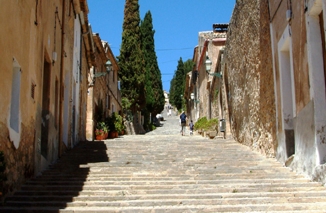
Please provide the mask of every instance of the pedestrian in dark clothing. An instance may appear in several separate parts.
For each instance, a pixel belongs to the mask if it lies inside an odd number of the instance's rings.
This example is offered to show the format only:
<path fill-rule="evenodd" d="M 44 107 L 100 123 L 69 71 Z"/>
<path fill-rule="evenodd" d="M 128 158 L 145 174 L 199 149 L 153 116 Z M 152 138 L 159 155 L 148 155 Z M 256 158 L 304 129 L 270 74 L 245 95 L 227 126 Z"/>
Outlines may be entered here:
<path fill-rule="evenodd" d="M 192 119 L 191 122 L 189 124 L 190 131 L 190 135 L 193 135 L 193 131 L 194 125 Z"/>
<path fill-rule="evenodd" d="M 185 131 L 186 121 L 187 117 L 184 111 L 183 110 L 181 116 L 180 114 L 181 127 L 181 131 L 182 137 L 185 133 Z"/>

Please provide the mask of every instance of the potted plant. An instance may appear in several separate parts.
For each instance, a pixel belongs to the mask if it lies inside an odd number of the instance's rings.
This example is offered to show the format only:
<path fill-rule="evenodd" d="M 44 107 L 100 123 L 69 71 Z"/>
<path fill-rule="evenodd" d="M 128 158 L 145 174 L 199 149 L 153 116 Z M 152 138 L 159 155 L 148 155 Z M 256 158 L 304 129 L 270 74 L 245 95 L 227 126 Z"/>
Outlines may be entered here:
<path fill-rule="evenodd" d="M 108 117 L 106 121 L 108 126 L 110 130 L 109 135 L 110 138 L 116 138 L 118 133 L 116 129 L 115 120 L 116 120 L 115 115 L 115 113 L 113 113 L 111 117 Z"/>
<path fill-rule="evenodd" d="M 121 135 L 124 134 L 124 130 L 125 128 L 123 123 L 123 119 L 122 116 L 117 113 L 116 112 L 114 116 L 115 118 L 114 125 L 116 130 L 120 136 Z"/>
<path fill-rule="evenodd" d="M 102 140 L 107 138 L 108 136 L 109 129 L 106 123 L 107 122 L 102 121 L 100 122 L 98 122 L 96 128 L 95 132 L 96 138 L 96 140 Z"/>

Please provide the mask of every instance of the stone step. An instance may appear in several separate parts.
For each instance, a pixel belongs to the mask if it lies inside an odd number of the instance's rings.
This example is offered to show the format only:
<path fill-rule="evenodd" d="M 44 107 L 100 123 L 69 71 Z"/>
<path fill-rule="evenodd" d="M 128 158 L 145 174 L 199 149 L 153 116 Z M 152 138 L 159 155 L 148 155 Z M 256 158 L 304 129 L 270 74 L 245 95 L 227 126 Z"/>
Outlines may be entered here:
<path fill-rule="evenodd" d="M 208 189 L 203 191 L 197 190 L 186 190 L 188 191 L 180 190 L 160 190 L 156 192 L 154 191 L 146 191 L 146 193 L 141 191 L 121 190 L 117 190 L 105 191 L 101 190 L 93 191 L 44 191 L 17 191 L 14 196 L 8 198 L 8 200 L 15 199 L 15 197 L 30 197 L 34 196 L 38 197 L 55 196 L 67 196 L 74 197 L 83 196 L 88 197 L 99 196 L 103 196 L 109 199 L 111 197 L 138 196 L 145 198 L 158 199 L 180 197 L 189 197 L 194 198 L 198 197 L 215 196 L 225 198 L 242 198 L 277 197 L 290 197 L 288 198 L 297 197 L 307 198 L 314 197 L 326 197 L 326 191 L 303 191 L 275 192 L 277 191 L 259 192 L 254 191 L 252 192 L 242 192 L 231 190 L 233 191 L 221 192 L 216 193 L 216 190 L 212 190 Z"/>
<path fill-rule="evenodd" d="M 177 200 L 189 202 L 189 201 L 196 202 L 204 201 L 209 200 L 215 200 L 219 202 L 223 202 L 228 203 L 234 205 L 234 201 L 239 201 L 239 204 L 252 203 L 264 203 L 268 202 L 279 203 L 284 203 L 284 201 L 292 203 L 293 202 L 316 202 L 324 203 L 326 202 L 324 197 L 326 193 L 307 193 L 303 192 L 299 193 L 286 193 L 282 192 L 268 193 L 230 193 L 192 194 L 143 194 L 139 195 L 129 194 L 126 192 L 122 192 L 114 195 L 107 196 L 103 195 L 92 195 L 80 194 L 77 196 L 72 197 L 72 196 L 66 194 L 56 195 L 50 195 L 42 194 L 42 196 L 36 196 L 34 197 L 28 194 L 26 195 L 21 195 L 17 194 L 17 196 L 7 198 L 6 201 L 7 204 L 14 204 L 20 202 L 42 202 L 46 201 L 51 202 L 78 202 L 85 202 L 90 201 L 94 202 L 131 201 L 146 201 L 151 200 L 156 201 Z"/>
<path fill-rule="evenodd" d="M 159 165 L 154 163 L 150 164 L 141 164 L 137 165 L 127 162 L 120 166 L 116 165 L 100 166 L 90 166 L 92 167 L 82 165 L 78 167 L 74 167 L 75 169 L 79 169 L 83 172 L 89 171 L 91 172 L 95 172 L 99 170 L 104 170 L 110 172 L 117 172 L 121 171 L 126 172 L 133 172 L 141 167 L 147 170 L 154 171 L 167 171 L 173 168 L 180 168 L 180 172 L 177 174 L 182 174 L 182 171 L 192 169 L 200 169 L 205 170 L 207 169 L 220 172 L 221 173 L 228 173 L 232 170 L 239 171 L 248 171 L 259 173 L 281 173 L 286 172 L 290 173 L 288 168 L 281 167 L 271 168 L 271 166 L 261 166 L 261 169 L 257 168 L 257 166 L 249 166 L 245 167 L 237 166 L 219 166 L 215 164 L 208 165 L 200 164 L 186 164 L 180 165 L 176 164 L 168 165 Z M 62 174 L 66 171 L 62 169 L 55 169 L 50 171 L 42 173 L 45 174 L 50 174 L 58 173 L 60 170 Z"/>
<path fill-rule="evenodd" d="M 257 186 L 260 187 L 267 186 L 278 187 L 282 186 L 301 187 L 319 187 L 320 184 L 303 180 L 301 181 L 296 181 L 295 183 L 280 181 L 282 180 L 252 180 L 243 181 L 241 180 L 236 181 L 234 180 L 178 180 L 162 181 L 147 179 L 149 180 L 128 180 L 106 181 L 102 180 L 82 181 L 64 181 L 66 180 L 58 181 L 31 181 L 27 182 L 26 186 L 31 187 L 36 187 L 53 186 L 62 185 L 63 187 L 68 186 L 70 187 L 83 185 L 84 186 L 93 186 L 97 187 L 114 185 L 115 186 L 122 186 L 126 185 L 131 186 L 139 186 L 150 185 L 155 187 L 162 186 L 172 187 L 179 186 L 194 185 L 199 186 L 224 187 L 225 185 L 230 186 L 246 186 L 253 187 Z"/>
<path fill-rule="evenodd" d="M 269 206 L 272 202 L 274 205 L 283 204 L 286 202 L 287 207 L 292 205 L 296 205 L 304 202 L 308 206 L 322 206 L 326 207 L 325 199 L 321 198 L 311 198 L 315 200 L 308 201 L 307 199 L 297 198 L 290 199 L 288 198 L 273 198 L 275 199 L 268 198 L 260 199 L 262 198 L 250 199 L 243 198 L 229 199 L 217 199 L 214 198 L 210 199 L 175 199 L 153 200 L 124 200 L 108 201 L 104 199 L 94 200 L 96 201 L 86 200 L 75 200 L 72 202 L 52 200 L 47 200 L 41 201 L 37 200 L 13 201 L 9 201 L 8 204 L 17 207 L 21 206 L 24 207 L 51 206 L 62 208 L 67 207 L 120 207 L 124 206 L 133 207 L 164 206 L 176 206 L 180 205 L 185 206 L 203 206 L 220 205 L 225 206 L 227 205 L 232 206 L 236 205 L 249 206 L 255 206 L 264 205 Z"/>
<path fill-rule="evenodd" d="M 285 192 L 308 191 L 312 190 L 317 191 L 324 191 L 325 189 L 319 187 L 299 186 L 276 186 L 268 185 L 262 186 L 256 185 L 252 186 L 244 185 L 226 185 L 221 187 L 217 187 L 214 185 L 178 185 L 174 186 L 158 185 L 142 185 L 144 186 L 136 185 L 114 185 L 106 186 L 100 185 L 86 186 L 82 185 L 68 186 L 32 186 L 24 185 L 20 190 L 27 191 L 48 191 L 51 193 L 57 191 L 72 191 L 76 193 L 81 191 L 85 192 L 94 193 L 105 191 L 131 191 L 134 193 L 146 194 L 171 193 L 175 194 L 187 192 L 194 194 L 212 193 L 216 192 L 223 193 L 228 193 L 232 192 L 236 193 L 253 192 Z"/>
<path fill-rule="evenodd" d="M 68 176 L 39 176 L 41 177 L 30 179 L 27 183 L 33 182 L 48 183 L 46 182 L 65 181 L 81 182 L 102 181 L 150 181 L 148 180 L 155 181 L 181 181 L 185 180 L 196 181 L 194 180 L 201 181 L 207 181 L 230 182 L 257 182 L 259 181 L 263 183 L 275 183 L 279 182 L 284 183 L 292 183 L 294 179 L 288 176 L 278 177 L 273 178 L 273 177 L 260 176 L 256 176 L 252 177 L 252 175 L 248 178 L 244 177 L 247 175 L 238 176 L 222 175 L 216 176 L 218 175 L 204 175 L 192 176 L 188 175 L 172 176 L 162 176 L 164 175 L 156 176 L 141 176 L 119 175 L 109 175 L 111 176 L 103 175 L 93 175 L 85 177 L 80 177 L 73 175 Z M 296 182 L 310 182 L 307 178 L 300 177 L 295 178 Z"/>
<path fill-rule="evenodd" d="M 151 184 L 170 184 L 174 185 L 178 184 L 217 184 L 221 185 L 226 184 L 258 184 L 289 184 L 293 183 L 293 179 L 269 179 L 271 178 L 262 179 L 208 179 L 180 178 L 164 178 L 160 177 L 140 178 L 120 178 L 86 178 L 88 179 L 76 178 L 70 179 L 68 180 L 64 178 L 60 179 L 53 178 L 49 179 L 37 179 L 31 180 L 26 182 L 27 185 L 69 185 L 73 184 L 94 185 L 112 185 L 118 183 L 122 185 L 142 185 L 150 183 Z M 302 183 L 316 186 L 320 185 L 303 178 L 296 180 L 296 184 Z"/>
<path fill-rule="evenodd" d="M 226 172 L 224 173 L 213 170 L 198 171 L 192 170 L 186 170 L 179 174 L 179 172 L 173 172 L 174 170 L 157 171 L 143 170 L 143 172 L 135 171 L 119 171 L 113 172 L 115 171 L 102 170 L 94 171 L 86 173 L 82 172 L 74 172 L 75 176 L 67 174 L 68 175 L 62 174 L 48 174 L 43 176 L 55 178 L 66 178 L 68 179 L 74 177 L 79 177 L 84 179 L 91 178 L 96 178 L 101 177 L 102 174 L 105 173 L 107 177 L 116 178 L 122 177 L 122 178 L 126 177 L 133 178 L 153 178 L 161 176 L 165 177 L 169 176 L 173 178 L 180 178 L 180 176 L 189 176 L 189 178 L 200 178 L 205 172 L 209 177 L 215 176 L 215 179 L 262 179 L 266 178 L 279 179 L 289 179 L 287 178 L 297 179 L 297 178 L 301 179 L 302 176 L 297 176 L 292 174 L 276 173 L 270 173 L 272 174 L 261 172 L 263 173 L 258 173 L 250 172 L 249 170 L 245 171 L 237 171 L 239 172 L 234 171 L 231 173 Z"/>
<path fill-rule="evenodd" d="M 3 210 L 9 213 L 12 212 L 30 212 L 31 210 L 34 212 L 69 212 L 95 213 L 106 212 L 108 213 L 113 212 L 136 213 L 140 212 L 149 213 L 155 212 L 156 213 L 161 213 L 171 212 L 175 213 L 188 212 L 280 212 L 323 212 L 326 207 L 324 204 L 319 205 L 302 203 L 293 203 L 285 205 L 283 204 L 249 204 L 245 205 L 241 204 L 233 205 L 222 205 L 218 204 L 214 205 L 213 204 L 209 205 L 185 205 L 181 203 L 177 205 L 164 205 L 154 206 L 149 204 L 149 206 L 127 206 L 119 205 L 111 207 L 112 206 L 106 206 L 105 207 L 106 203 L 97 203 L 99 204 L 103 204 L 99 206 L 87 204 L 87 205 L 80 202 L 81 206 L 76 206 L 50 207 L 26 207 L 18 208 L 20 207 L 4 208 Z M 46 206 L 46 203 L 42 204 Z"/>

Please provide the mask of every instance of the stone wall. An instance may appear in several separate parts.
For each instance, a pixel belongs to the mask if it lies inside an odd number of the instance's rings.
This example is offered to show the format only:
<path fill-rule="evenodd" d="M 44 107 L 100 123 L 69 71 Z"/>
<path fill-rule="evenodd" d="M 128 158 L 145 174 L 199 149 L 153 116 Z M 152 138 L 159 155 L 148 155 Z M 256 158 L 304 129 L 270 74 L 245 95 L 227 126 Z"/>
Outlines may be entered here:
<path fill-rule="evenodd" d="M 33 121 L 26 127 L 22 122 L 21 127 L 22 135 L 19 148 L 17 150 L 9 139 L 9 131 L 1 131 L 0 138 L 0 148 L 4 155 L 4 160 L 6 165 L 6 169 L 4 175 L 6 179 L 5 181 L 0 183 L 0 191 L 3 195 L 11 192 L 27 178 L 31 177 L 34 173 L 34 140 L 35 134 L 34 127 L 35 125 Z M 7 125 L 1 122 L 0 123 L 0 128 L 3 130 L 7 130 Z"/>
<path fill-rule="evenodd" d="M 0 32 L 3 36 L 0 42 L 0 48 L 4 50 L 1 55 L 0 69 L 2 71 L 0 98 L 1 102 L 0 107 L 1 112 L 0 117 L 0 150 L 3 154 L 6 169 L 3 174 L 7 179 L 0 182 L 0 189 L 1 199 L 10 194 L 29 178 L 37 175 L 53 163 L 70 147 L 72 139 L 72 132 L 76 132 L 75 136 L 76 142 L 85 137 L 78 137 L 80 133 L 84 135 L 83 126 L 79 124 L 84 121 L 85 115 L 79 116 L 78 112 L 84 113 L 84 109 L 87 92 L 85 79 L 88 70 L 84 59 L 82 76 L 74 77 L 79 84 L 81 79 L 83 84 L 80 88 L 76 86 L 76 82 L 72 81 L 74 75 L 80 72 L 74 72 L 73 68 L 77 69 L 74 58 L 75 24 L 79 17 L 69 14 L 74 14 L 76 8 L 69 5 L 73 2 L 59 0 L 36 2 L 32 0 L 24 1 L 6 1 L 1 3 L 0 23 L 1 27 Z M 72 100 L 74 100 L 76 116 L 72 117 Z M 71 132 L 72 118 L 76 128 Z M 75 86 L 76 98 L 71 94 Z M 62 28 L 64 28 L 63 45 L 62 42 Z M 82 3 L 82 1 L 74 1 L 74 3 Z M 87 14 L 84 10 L 84 20 Z M 80 99 L 84 103 L 77 103 Z M 11 18 L 14 13 L 16 18 Z"/>
<path fill-rule="evenodd" d="M 238 0 L 234 9 L 230 23 L 225 51 L 224 65 L 225 69 L 228 95 L 226 95 L 228 104 L 231 129 L 232 134 L 235 140 L 252 148 L 270 157 L 275 156 L 276 141 L 274 87 L 272 63 L 272 53 L 270 43 L 269 18 L 267 1 L 248 0 Z"/>

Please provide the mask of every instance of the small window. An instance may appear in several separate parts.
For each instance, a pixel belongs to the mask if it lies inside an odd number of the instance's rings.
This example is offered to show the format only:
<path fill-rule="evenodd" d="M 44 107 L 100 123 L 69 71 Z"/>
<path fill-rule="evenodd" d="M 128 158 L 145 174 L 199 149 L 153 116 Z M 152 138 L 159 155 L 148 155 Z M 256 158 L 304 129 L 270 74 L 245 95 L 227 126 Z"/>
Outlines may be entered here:
<path fill-rule="evenodd" d="M 109 105 L 110 107 L 109 102 L 109 95 L 107 93 L 106 98 L 106 109 L 109 109 Z"/>
<path fill-rule="evenodd" d="M 11 95 L 9 119 L 9 127 L 8 125 L 10 141 L 14 144 L 15 148 L 18 149 L 20 142 L 20 122 L 21 124 L 20 115 L 20 99 L 21 91 L 20 93 L 21 87 L 21 79 L 22 71 L 20 66 L 18 62 L 14 57 L 13 59 L 12 74 L 11 91 Z"/>
<path fill-rule="evenodd" d="M 21 77 L 21 70 L 19 65 L 17 61 L 14 58 L 13 67 L 12 83 L 11 98 L 10 118 L 10 127 L 18 133 L 19 131 L 19 125 L 20 121 L 19 117 L 20 103 L 20 97 Z"/>
<path fill-rule="evenodd" d="M 35 99 L 35 89 L 36 85 L 33 81 L 31 84 L 31 97 L 34 101 Z"/>
<path fill-rule="evenodd" d="M 56 129 L 58 127 L 59 113 L 59 83 L 58 79 L 56 79 L 55 84 L 55 111 L 54 113 L 55 125 Z"/>
<path fill-rule="evenodd" d="M 112 104 L 112 113 L 116 112 L 115 111 L 115 106 L 116 105 Z"/>

